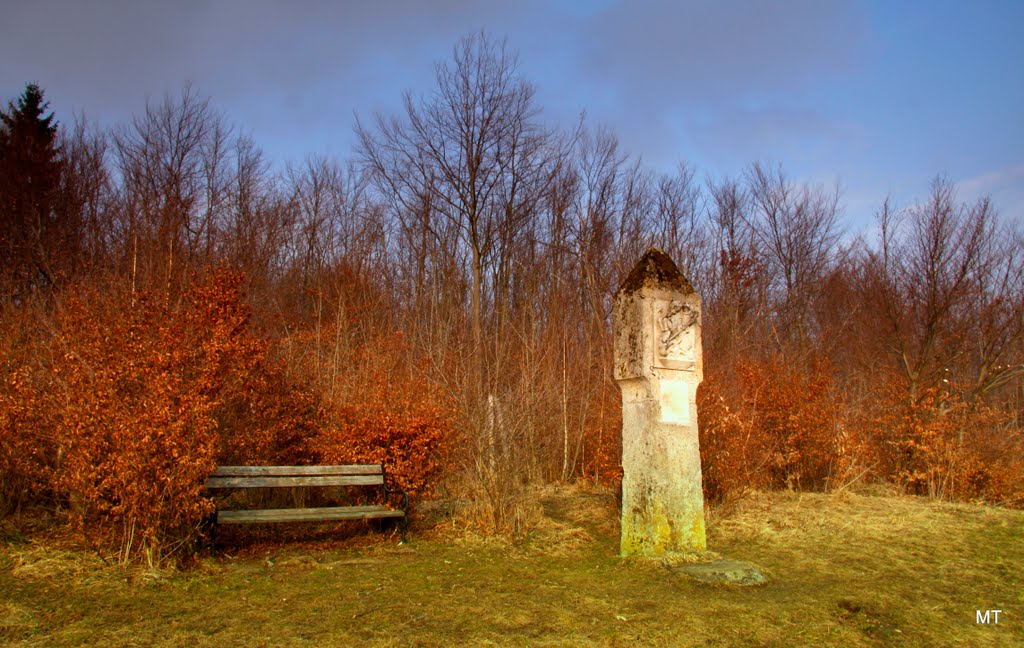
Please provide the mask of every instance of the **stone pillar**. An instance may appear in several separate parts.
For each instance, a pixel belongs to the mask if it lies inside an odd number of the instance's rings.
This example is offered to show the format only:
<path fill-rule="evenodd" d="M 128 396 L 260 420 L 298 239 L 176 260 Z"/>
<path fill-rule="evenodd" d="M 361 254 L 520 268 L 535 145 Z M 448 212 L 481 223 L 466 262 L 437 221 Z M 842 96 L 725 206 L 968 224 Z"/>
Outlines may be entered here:
<path fill-rule="evenodd" d="M 701 321 L 701 299 L 671 259 L 663 251 L 652 247 L 644 254 L 617 291 L 614 300 L 614 378 L 622 390 L 622 471 L 621 556 L 660 556 L 673 552 L 689 552 L 706 549 L 696 402 L 696 389 L 702 378 Z"/>

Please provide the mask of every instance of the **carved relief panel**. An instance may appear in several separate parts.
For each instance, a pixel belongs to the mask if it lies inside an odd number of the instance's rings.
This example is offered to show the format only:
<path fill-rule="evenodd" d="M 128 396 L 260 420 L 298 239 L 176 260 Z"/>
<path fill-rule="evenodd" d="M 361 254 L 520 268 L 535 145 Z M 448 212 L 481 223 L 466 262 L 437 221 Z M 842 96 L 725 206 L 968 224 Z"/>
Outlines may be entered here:
<path fill-rule="evenodd" d="M 694 371 L 696 364 L 696 327 L 699 317 L 699 311 L 685 301 L 658 299 L 653 301 L 654 328 L 653 332 L 654 350 L 654 366 L 660 368 Z"/>

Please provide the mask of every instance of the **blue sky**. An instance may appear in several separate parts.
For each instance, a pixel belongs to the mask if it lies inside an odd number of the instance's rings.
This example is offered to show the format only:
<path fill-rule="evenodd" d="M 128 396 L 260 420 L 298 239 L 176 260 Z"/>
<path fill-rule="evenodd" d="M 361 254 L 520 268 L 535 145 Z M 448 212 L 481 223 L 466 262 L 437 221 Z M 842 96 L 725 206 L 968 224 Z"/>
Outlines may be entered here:
<path fill-rule="evenodd" d="M 0 29 L 0 98 L 13 99 L 29 80 L 41 83 L 59 118 L 68 123 L 77 112 L 105 126 L 124 121 L 167 92 L 177 93 L 188 80 L 278 164 L 315 152 L 346 158 L 352 149 L 354 116 L 397 112 L 403 91 L 430 92 L 435 62 L 448 59 L 458 38 L 481 27 L 519 51 L 521 74 L 536 85 L 545 120 L 569 126 L 584 109 L 590 125 L 605 125 L 618 135 L 625 149 L 656 169 L 670 170 L 680 159 L 694 165 L 700 177 L 737 174 L 753 160 L 780 162 L 793 178 L 841 186 L 849 232 L 869 229 L 872 214 L 888 193 L 904 206 L 925 195 L 930 180 L 941 173 L 958 183 L 965 201 L 989 193 L 1003 216 L 1024 223 L 1024 2 L 838 2 L 791 0 L 772 2 L 559 2 L 379 1 L 374 3 L 309 1 L 53 2 L 39 0 L 7 6 Z"/>

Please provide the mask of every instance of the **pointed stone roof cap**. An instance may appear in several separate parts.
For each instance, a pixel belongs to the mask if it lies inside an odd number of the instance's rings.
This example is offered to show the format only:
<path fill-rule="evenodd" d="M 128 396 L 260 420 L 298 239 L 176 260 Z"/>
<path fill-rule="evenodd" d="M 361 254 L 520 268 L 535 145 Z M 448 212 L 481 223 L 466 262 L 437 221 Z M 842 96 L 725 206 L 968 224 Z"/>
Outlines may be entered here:
<path fill-rule="evenodd" d="M 661 250 L 653 246 L 646 251 L 621 284 L 616 294 L 628 292 L 635 292 L 645 287 L 678 291 L 684 294 L 690 294 L 695 292 L 692 286 L 669 256 Z"/>

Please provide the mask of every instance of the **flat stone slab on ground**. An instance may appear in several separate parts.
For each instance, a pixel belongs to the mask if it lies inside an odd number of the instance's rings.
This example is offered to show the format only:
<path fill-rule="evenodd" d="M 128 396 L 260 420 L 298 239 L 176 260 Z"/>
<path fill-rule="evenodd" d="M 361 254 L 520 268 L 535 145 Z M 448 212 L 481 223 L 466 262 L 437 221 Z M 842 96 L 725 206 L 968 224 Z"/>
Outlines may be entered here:
<path fill-rule="evenodd" d="M 768 582 L 768 578 L 754 565 L 746 562 L 730 560 L 715 560 L 717 561 L 675 566 L 675 570 L 701 582 L 715 584 L 728 584 L 744 586 L 760 585 Z"/>

